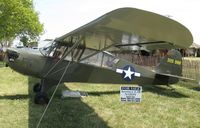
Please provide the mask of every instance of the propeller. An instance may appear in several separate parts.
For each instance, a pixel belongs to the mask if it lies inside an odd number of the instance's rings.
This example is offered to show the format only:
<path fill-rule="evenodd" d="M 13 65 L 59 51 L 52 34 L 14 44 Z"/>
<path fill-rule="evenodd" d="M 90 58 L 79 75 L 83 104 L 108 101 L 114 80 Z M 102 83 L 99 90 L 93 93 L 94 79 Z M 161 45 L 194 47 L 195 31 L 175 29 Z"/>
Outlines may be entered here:
<path fill-rule="evenodd" d="M 9 49 L 9 47 L 6 51 L 5 59 L 7 56 L 8 61 L 11 62 L 15 62 L 13 61 L 19 57 L 19 53 L 16 51 L 12 49 Z"/>
<path fill-rule="evenodd" d="M 10 48 L 3 48 L 1 49 L 0 50 L 0 55 L 1 67 L 5 67 L 3 66 L 7 67 L 8 67 L 8 66 L 7 62 L 10 61 L 8 62 L 12 62 L 19 57 L 19 53 L 14 50 Z"/>

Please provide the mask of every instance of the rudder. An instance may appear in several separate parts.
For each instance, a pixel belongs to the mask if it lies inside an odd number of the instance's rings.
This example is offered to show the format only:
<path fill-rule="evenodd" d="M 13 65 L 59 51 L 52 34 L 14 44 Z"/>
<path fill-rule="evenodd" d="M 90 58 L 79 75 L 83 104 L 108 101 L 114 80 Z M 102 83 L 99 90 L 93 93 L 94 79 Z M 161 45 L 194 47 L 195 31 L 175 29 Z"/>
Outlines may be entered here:
<path fill-rule="evenodd" d="M 169 51 L 168 51 L 167 55 L 163 58 L 162 58 L 160 62 L 156 68 L 156 72 L 158 73 L 169 74 L 179 76 L 183 75 L 182 74 L 182 56 L 180 52 L 177 50 L 173 49 Z"/>

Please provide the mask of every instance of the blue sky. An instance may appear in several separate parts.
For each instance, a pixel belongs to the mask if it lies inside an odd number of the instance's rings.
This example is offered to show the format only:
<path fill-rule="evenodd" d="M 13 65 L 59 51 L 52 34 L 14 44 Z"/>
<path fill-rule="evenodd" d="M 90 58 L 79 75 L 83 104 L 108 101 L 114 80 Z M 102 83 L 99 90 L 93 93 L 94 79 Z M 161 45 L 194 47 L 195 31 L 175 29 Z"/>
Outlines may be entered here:
<path fill-rule="evenodd" d="M 34 0 L 35 9 L 39 12 L 40 20 L 43 24 L 44 22 L 45 31 L 44 35 L 40 38 L 44 39 L 49 38 L 53 39 L 57 37 L 61 36 L 87 23 L 112 10 L 122 7 L 132 7 L 154 12 L 163 15 L 169 15 L 173 19 L 177 20 L 188 28 L 193 34 L 194 42 L 200 44 L 200 20 L 199 16 L 200 8 L 200 1 L 198 0 L 142 0 Z"/>

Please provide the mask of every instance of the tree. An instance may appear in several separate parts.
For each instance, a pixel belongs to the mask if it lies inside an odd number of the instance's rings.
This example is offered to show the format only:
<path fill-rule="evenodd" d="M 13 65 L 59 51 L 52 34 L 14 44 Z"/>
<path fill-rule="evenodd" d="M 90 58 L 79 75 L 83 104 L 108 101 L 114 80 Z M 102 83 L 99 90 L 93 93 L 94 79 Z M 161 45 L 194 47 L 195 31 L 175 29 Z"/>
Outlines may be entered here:
<path fill-rule="evenodd" d="M 0 39 L 1 45 L 5 45 L 5 42 L 15 39 L 17 37 L 23 38 L 22 39 L 22 40 L 27 39 L 26 41 L 32 40 L 38 38 L 41 33 L 42 35 L 43 29 L 43 24 L 40 23 L 39 19 L 38 14 L 34 9 L 32 0 L 0 0 Z"/>

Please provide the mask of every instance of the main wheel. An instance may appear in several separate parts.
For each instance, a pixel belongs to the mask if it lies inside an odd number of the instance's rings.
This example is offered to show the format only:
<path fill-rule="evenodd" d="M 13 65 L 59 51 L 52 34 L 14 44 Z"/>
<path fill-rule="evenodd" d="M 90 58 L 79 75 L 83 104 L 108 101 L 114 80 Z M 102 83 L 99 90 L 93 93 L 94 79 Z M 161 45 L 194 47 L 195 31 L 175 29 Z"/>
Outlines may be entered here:
<path fill-rule="evenodd" d="M 48 96 L 44 93 L 40 92 L 38 92 L 37 94 L 36 92 L 35 99 L 34 100 L 35 104 L 40 104 L 41 105 L 48 104 L 49 100 Z"/>
<path fill-rule="evenodd" d="M 41 84 L 40 83 L 36 83 L 33 88 L 33 91 L 36 93 L 41 91 Z"/>

